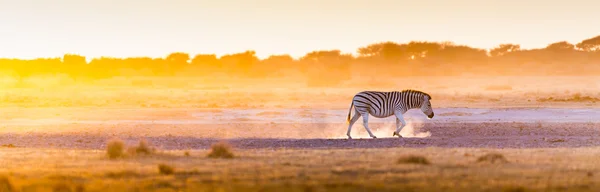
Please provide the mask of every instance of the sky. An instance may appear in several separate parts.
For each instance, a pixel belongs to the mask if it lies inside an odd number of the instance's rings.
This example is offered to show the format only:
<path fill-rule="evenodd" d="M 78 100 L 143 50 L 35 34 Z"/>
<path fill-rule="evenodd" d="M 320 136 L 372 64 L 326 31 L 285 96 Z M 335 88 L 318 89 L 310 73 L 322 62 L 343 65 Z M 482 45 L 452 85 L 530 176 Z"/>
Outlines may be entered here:
<path fill-rule="evenodd" d="M 122 57 L 148 56 L 153 57 L 163 57 L 173 52 L 185 52 L 191 54 L 224 54 L 255 50 L 261 59 L 273 54 L 289 54 L 294 57 L 299 57 L 311 51 L 338 49 L 345 53 L 355 53 L 359 47 L 378 42 L 389 41 L 404 43 L 411 41 L 450 41 L 460 44 L 487 49 L 502 43 L 518 43 L 523 48 L 540 48 L 554 42 L 563 41 L 574 43 L 600 34 L 600 26 L 595 19 L 600 17 L 600 1 L 582 0 L 557 1 L 533 0 L 313 0 L 93 0 L 0 0 L 0 57 L 29 59 L 41 57 L 60 57 L 66 53 L 81 54 L 90 58 L 103 56 Z"/>

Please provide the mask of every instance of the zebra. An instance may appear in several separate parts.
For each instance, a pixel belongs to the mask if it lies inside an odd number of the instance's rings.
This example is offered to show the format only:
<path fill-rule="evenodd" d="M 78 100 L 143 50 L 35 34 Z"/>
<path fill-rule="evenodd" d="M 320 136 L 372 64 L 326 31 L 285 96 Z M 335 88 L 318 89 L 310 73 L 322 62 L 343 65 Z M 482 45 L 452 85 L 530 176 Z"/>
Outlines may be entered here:
<path fill-rule="evenodd" d="M 430 119 L 434 117 L 434 113 L 432 109 L 430 101 L 433 98 L 428 94 L 417 90 L 407 89 L 407 90 L 387 92 L 375 91 L 363 91 L 354 95 L 347 118 L 349 124 L 347 132 L 348 139 L 352 139 L 350 133 L 353 125 L 362 115 L 364 127 L 372 138 L 377 138 L 371 131 L 368 125 L 368 115 L 370 114 L 377 118 L 386 118 L 395 115 L 396 119 L 396 129 L 392 135 L 401 138 L 400 131 L 406 124 L 403 116 L 408 110 L 418 108 Z M 350 118 L 353 106 L 355 110 L 354 117 Z"/>

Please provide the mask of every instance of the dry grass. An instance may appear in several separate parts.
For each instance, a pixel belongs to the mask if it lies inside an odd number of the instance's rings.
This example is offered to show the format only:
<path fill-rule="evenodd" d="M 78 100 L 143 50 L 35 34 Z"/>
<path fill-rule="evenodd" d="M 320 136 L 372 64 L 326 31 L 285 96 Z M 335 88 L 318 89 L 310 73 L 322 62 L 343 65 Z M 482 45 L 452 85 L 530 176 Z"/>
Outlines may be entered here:
<path fill-rule="evenodd" d="M 10 192 L 14 190 L 14 188 L 9 179 L 8 178 L 4 176 L 0 176 L 0 192 Z"/>
<path fill-rule="evenodd" d="M 552 97 L 538 98 L 537 101 L 540 102 L 589 102 L 593 103 L 600 102 L 600 98 L 589 96 L 582 96 L 582 94 L 580 93 L 574 93 L 576 94 L 569 95 L 565 97 Z"/>
<path fill-rule="evenodd" d="M 593 191 L 600 186 L 600 181 L 596 179 L 593 173 L 600 171 L 593 159 L 597 158 L 598 152 L 597 148 L 572 149 L 566 148 L 544 149 L 498 149 L 499 152 L 529 159 L 509 164 L 473 164 L 471 157 L 462 156 L 462 153 L 479 153 L 490 149 L 464 148 L 434 148 L 338 149 L 283 149 L 273 150 L 241 149 L 236 151 L 240 155 L 233 161 L 217 161 L 207 158 L 188 158 L 181 155 L 169 157 L 160 156 L 142 159 L 127 158 L 120 161 L 114 161 L 98 157 L 105 154 L 94 150 L 68 151 L 52 149 L 43 150 L 39 149 L 7 150 L 1 152 L 10 157 L 21 157 L 17 159 L 7 159 L 1 172 L 9 168 L 13 173 L 4 178 L 0 177 L 0 187 L 9 186 L 15 191 L 50 191 L 54 188 L 71 191 L 248 191 L 387 191 L 505 191 L 513 192 L 524 191 Z M 441 163 L 418 166 L 411 164 L 390 164 L 381 162 L 394 162 L 402 153 L 409 153 L 420 158 L 424 155 Z M 558 154 L 569 153 L 569 156 L 555 156 Z M 578 168 L 572 170 L 572 164 L 577 164 Z M 26 165 L 32 169 L 18 169 Z M 174 154 L 180 151 L 165 151 Z M 536 152 L 535 156 L 526 155 Z M 43 155 L 44 161 L 38 161 Z M 39 175 L 50 175 L 43 178 Z M 172 168 L 176 164 L 177 170 Z M 62 167 L 56 169 L 48 167 Z M 69 160 L 64 162 L 66 156 Z"/>
<path fill-rule="evenodd" d="M 477 160 L 477 162 L 484 163 L 508 163 L 508 162 L 504 156 L 504 155 L 497 153 L 489 153 L 479 157 Z"/>
<path fill-rule="evenodd" d="M 506 186 L 508 187 L 504 187 L 502 191 L 505 192 L 523 192 L 530 191 L 525 188 L 526 187 L 520 186 Z"/>
<path fill-rule="evenodd" d="M 11 148 L 15 148 L 16 146 L 12 144 L 4 144 L 0 146 L 2 147 Z"/>
<path fill-rule="evenodd" d="M 158 169 L 160 174 L 167 175 L 169 175 L 174 174 L 175 170 L 175 168 L 169 165 L 162 163 L 160 164 L 158 164 Z"/>
<path fill-rule="evenodd" d="M 107 154 L 110 159 L 124 158 L 128 157 L 143 156 L 147 156 L 152 155 L 156 153 L 156 149 L 150 146 L 150 145 L 145 139 L 141 139 L 138 144 L 137 146 L 132 146 L 128 148 L 127 147 L 127 152 L 126 154 L 124 148 L 125 150 L 126 146 L 125 143 L 121 140 L 117 138 L 114 138 L 109 141 L 107 145 Z"/>
<path fill-rule="evenodd" d="M 399 164 L 416 164 L 427 165 L 431 164 L 429 160 L 423 156 L 412 155 L 408 155 L 398 159 L 397 162 Z"/>
<path fill-rule="evenodd" d="M 124 157 L 124 151 L 125 145 L 123 141 L 119 139 L 116 138 L 111 140 L 107 143 L 107 152 L 106 150 L 107 155 L 110 159 L 114 159 Z"/>
<path fill-rule="evenodd" d="M 157 150 L 150 146 L 150 145 L 145 139 L 141 139 L 138 144 L 137 146 L 130 147 L 128 150 L 129 154 L 133 155 L 131 156 L 142 155 L 151 155 L 155 153 L 156 151 Z"/>
<path fill-rule="evenodd" d="M 544 140 L 551 143 L 565 142 L 567 140 L 557 138 L 553 139 L 547 139 L 545 138 Z"/>
<path fill-rule="evenodd" d="M 64 182 L 59 182 L 55 184 L 54 185 L 52 189 L 53 192 L 72 192 L 74 187 L 76 187 Z"/>
<path fill-rule="evenodd" d="M 212 158 L 225 158 L 227 159 L 234 158 L 234 156 L 232 152 L 231 151 L 231 146 L 227 143 L 222 141 L 217 143 L 216 143 L 211 146 L 211 151 L 207 156 L 207 157 Z"/>

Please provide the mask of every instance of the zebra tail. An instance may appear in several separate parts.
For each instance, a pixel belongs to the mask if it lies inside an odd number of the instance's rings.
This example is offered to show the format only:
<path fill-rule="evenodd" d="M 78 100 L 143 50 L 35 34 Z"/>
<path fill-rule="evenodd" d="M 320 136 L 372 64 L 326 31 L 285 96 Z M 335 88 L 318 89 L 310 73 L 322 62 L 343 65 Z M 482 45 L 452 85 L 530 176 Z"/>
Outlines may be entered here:
<path fill-rule="evenodd" d="M 347 118 L 347 122 L 349 125 L 350 122 L 352 109 L 353 105 L 353 101 L 352 100 L 351 105 L 349 109 L 349 112 Z"/>

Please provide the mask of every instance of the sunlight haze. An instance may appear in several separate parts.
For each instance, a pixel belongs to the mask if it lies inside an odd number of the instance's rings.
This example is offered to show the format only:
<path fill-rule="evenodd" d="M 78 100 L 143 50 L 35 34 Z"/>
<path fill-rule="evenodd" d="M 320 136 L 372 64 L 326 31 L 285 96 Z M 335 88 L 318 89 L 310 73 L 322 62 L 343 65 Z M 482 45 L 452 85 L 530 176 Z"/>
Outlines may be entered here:
<path fill-rule="evenodd" d="M 595 9 L 600 3 L 586 0 L 556 1 L 504 1 L 458 0 L 454 1 L 430 0 L 415 1 L 399 0 L 317 0 L 289 1 L 263 0 L 254 1 L 230 0 L 211 1 L 173 0 L 86 1 L 66 0 L 45 1 L 41 0 L 1 0 L 0 5 L 0 45 L 0 57 L 20 58 L 59 57 L 66 53 L 75 53 L 90 57 L 108 56 L 119 57 L 141 56 L 162 57 L 176 51 L 191 53 L 214 53 L 220 55 L 254 49 L 261 59 L 273 54 L 287 54 L 298 57 L 315 50 L 339 49 L 343 52 L 354 53 L 358 47 L 381 41 L 407 42 L 412 40 L 429 41 L 448 41 L 486 49 L 502 43 L 517 43 L 523 48 L 544 47 L 550 43 L 560 41 L 575 43 L 598 34 L 600 26 L 593 24 L 600 15 Z"/>

